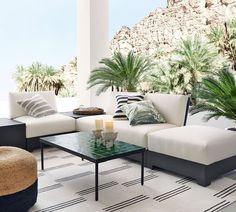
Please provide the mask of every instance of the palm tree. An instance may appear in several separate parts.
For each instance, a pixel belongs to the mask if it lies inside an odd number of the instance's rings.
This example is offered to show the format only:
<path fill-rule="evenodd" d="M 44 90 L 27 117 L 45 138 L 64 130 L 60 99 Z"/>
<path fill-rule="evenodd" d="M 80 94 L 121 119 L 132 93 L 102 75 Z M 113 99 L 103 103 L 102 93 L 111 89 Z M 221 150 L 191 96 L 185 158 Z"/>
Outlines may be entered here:
<path fill-rule="evenodd" d="M 27 91 L 37 91 L 41 90 L 40 88 L 42 84 L 43 66 L 41 63 L 37 62 L 35 62 L 29 67 L 28 67 L 25 78 L 25 82 L 27 83 Z"/>
<path fill-rule="evenodd" d="M 198 36 L 195 36 L 191 38 L 187 38 L 186 40 L 182 40 L 179 46 L 175 51 L 175 57 L 176 55 L 175 63 L 179 66 L 180 70 L 181 68 L 185 68 L 191 75 L 190 83 L 193 88 L 199 80 L 203 74 L 208 73 L 212 71 L 213 63 L 215 61 L 217 54 L 217 52 L 213 50 L 210 46 L 203 42 Z"/>
<path fill-rule="evenodd" d="M 53 67 L 41 64 L 42 63 L 35 62 L 30 66 L 25 68 L 24 66 L 19 66 L 18 65 L 16 73 L 12 76 L 17 82 L 19 91 L 23 91 L 27 92 L 32 91 L 40 91 L 51 90 L 55 90 L 55 93 L 58 94 L 59 89 L 63 87 L 63 82 L 57 70 Z"/>
<path fill-rule="evenodd" d="M 21 65 L 16 67 L 17 71 L 13 74 L 13 78 L 16 80 L 19 92 L 20 91 L 27 91 L 27 83 L 25 81 L 26 70 L 24 66 Z"/>
<path fill-rule="evenodd" d="M 231 62 L 232 63 L 232 67 L 236 72 L 236 22 L 235 20 L 228 23 L 224 23 L 224 26 L 220 27 L 216 27 L 211 29 L 210 33 L 207 35 L 210 41 L 210 43 L 212 43 L 218 48 L 218 52 L 222 54 L 228 58 Z"/>
<path fill-rule="evenodd" d="M 59 91 L 63 86 L 63 81 L 62 83 L 61 77 L 57 70 L 54 67 L 50 66 L 45 66 L 42 72 L 42 80 L 41 89 L 44 90 L 54 90 L 55 88 L 55 94 L 57 95 Z"/>
<path fill-rule="evenodd" d="M 132 92 L 136 91 L 139 85 L 147 72 L 151 69 L 153 65 L 148 59 L 138 55 L 135 55 L 131 50 L 127 56 L 119 52 L 114 53 L 113 58 L 103 58 L 100 62 L 103 66 L 100 67 L 93 70 L 88 81 L 88 88 L 90 88 L 98 85 L 100 86 L 97 91 L 98 96 L 101 92 L 105 92 L 109 87 L 115 88 L 120 91 L 127 91 Z"/>
<path fill-rule="evenodd" d="M 164 63 L 158 66 L 156 72 L 155 70 L 156 73 L 151 74 L 151 79 L 150 77 L 151 85 L 151 90 L 155 92 L 175 93 L 176 94 L 186 94 L 190 92 L 191 87 L 189 84 L 189 73 L 184 69 L 179 69 L 179 67 L 174 63 L 170 60 L 168 60 L 167 63 Z"/>
<path fill-rule="evenodd" d="M 202 81 L 196 89 L 197 103 L 196 105 L 192 107 L 190 111 L 192 115 L 201 112 L 206 111 L 210 113 L 203 118 L 207 121 L 214 117 L 217 119 L 222 116 L 235 121 L 236 123 L 236 81 L 234 75 L 230 72 L 228 67 L 224 65 L 224 67 L 214 74 L 215 75 L 208 76 L 202 80 Z"/>

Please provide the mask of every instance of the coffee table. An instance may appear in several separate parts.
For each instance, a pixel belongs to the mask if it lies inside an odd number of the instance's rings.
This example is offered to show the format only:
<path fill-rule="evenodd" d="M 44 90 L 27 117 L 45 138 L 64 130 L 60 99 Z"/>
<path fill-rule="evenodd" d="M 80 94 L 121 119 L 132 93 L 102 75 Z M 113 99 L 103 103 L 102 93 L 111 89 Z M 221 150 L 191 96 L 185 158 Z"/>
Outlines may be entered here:
<path fill-rule="evenodd" d="M 83 132 L 77 132 L 75 133 L 71 133 L 60 135 L 44 137 L 40 137 L 41 149 L 41 167 L 44 171 L 44 144 L 54 147 L 58 148 L 72 154 L 85 159 L 94 163 L 95 163 L 95 200 L 98 201 L 98 164 L 104 162 L 114 159 L 140 153 L 141 161 L 141 185 L 145 184 L 144 183 L 144 156 L 145 148 L 135 145 L 131 144 L 121 141 L 116 141 L 114 146 L 109 148 L 95 141 L 91 133 Z"/>

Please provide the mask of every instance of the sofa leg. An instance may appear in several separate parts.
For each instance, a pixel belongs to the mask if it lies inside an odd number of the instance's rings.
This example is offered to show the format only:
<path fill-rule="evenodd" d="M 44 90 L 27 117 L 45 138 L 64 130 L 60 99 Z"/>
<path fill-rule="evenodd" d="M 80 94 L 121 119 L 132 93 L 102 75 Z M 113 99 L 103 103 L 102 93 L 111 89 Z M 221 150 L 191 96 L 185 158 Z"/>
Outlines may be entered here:
<path fill-rule="evenodd" d="M 160 168 L 160 167 L 153 165 L 150 168 L 150 169 L 152 169 L 152 170 L 154 169 L 159 171 L 164 171 L 165 169 L 164 168 Z M 149 167 L 148 168 L 149 168 Z"/>
<path fill-rule="evenodd" d="M 209 179 L 195 179 L 197 180 L 197 184 L 202 185 L 200 186 L 206 187 L 210 185 L 211 184 L 211 180 Z"/>

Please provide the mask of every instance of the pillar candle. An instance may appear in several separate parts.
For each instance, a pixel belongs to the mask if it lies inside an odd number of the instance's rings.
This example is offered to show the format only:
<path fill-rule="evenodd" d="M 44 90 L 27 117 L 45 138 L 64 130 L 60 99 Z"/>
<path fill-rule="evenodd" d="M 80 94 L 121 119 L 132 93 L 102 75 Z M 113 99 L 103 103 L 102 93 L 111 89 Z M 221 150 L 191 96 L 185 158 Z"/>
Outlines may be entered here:
<path fill-rule="evenodd" d="M 103 128 L 103 120 L 101 119 L 95 119 L 95 129 L 98 130 L 102 130 Z"/>
<path fill-rule="evenodd" d="M 114 121 L 106 121 L 105 124 L 105 131 L 109 132 L 113 132 L 114 131 L 113 122 Z"/>

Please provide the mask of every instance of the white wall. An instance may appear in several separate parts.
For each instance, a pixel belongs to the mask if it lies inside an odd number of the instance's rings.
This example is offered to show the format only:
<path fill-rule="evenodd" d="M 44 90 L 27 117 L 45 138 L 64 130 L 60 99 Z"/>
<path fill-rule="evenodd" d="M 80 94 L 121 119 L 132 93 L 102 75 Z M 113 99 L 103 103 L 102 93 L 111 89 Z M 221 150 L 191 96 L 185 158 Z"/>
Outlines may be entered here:
<path fill-rule="evenodd" d="M 78 74 L 79 88 L 78 99 L 80 105 L 91 106 L 100 106 L 107 98 L 106 93 L 100 96 L 96 96 L 96 88 L 93 88 L 87 91 L 87 83 L 90 73 L 94 68 L 99 66 L 98 62 L 103 58 L 108 56 L 109 52 L 109 4 L 109 0 L 78 0 L 77 11 L 78 16 L 77 19 L 77 23 L 78 53 L 77 55 L 78 59 Z"/>
<path fill-rule="evenodd" d="M 8 118 L 9 116 L 9 108 L 8 101 L 6 100 L 0 100 L 0 118 Z"/>

